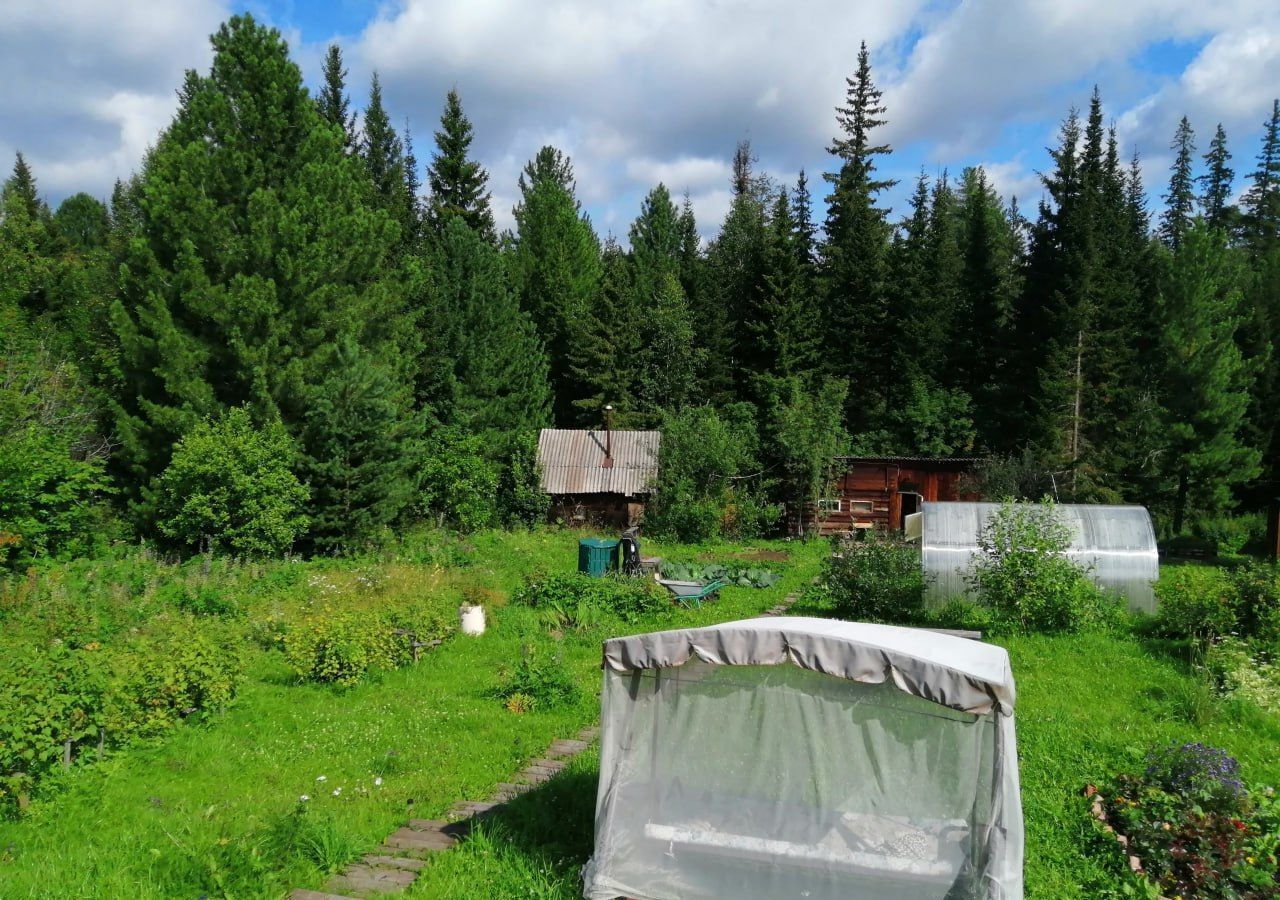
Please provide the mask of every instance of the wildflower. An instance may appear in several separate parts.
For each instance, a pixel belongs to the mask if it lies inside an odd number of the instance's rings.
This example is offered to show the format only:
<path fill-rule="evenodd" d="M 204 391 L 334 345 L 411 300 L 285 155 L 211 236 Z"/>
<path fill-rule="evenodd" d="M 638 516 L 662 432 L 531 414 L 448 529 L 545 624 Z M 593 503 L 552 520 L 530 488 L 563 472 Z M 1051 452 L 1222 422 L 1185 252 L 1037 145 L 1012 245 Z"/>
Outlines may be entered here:
<path fill-rule="evenodd" d="M 305 803 L 309 801 L 310 799 L 309 795 L 304 794 L 299 796 L 299 802 Z"/>
<path fill-rule="evenodd" d="M 327 781 L 327 777 L 325 775 L 321 775 L 316 778 L 316 782 L 321 783 Z"/>
<path fill-rule="evenodd" d="M 340 786 L 332 791 L 333 796 L 337 797 L 341 795 L 342 789 Z"/>
<path fill-rule="evenodd" d="M 382 779 L 379 775 L 379 777 L 375 777 L 374 781 L 374 785 L 377 786 L 381 786 L 382 784 Z"/>

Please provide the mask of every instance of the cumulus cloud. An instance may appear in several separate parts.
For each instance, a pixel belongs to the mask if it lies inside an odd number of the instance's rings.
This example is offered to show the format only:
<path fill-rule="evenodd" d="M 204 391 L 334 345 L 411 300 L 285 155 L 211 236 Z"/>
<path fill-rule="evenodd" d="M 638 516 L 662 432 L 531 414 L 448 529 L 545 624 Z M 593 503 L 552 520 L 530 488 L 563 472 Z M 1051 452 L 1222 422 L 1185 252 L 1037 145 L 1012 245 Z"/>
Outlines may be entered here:
<path fill-rule="evenodd" d="M 137 167 L 146 148 L 172 116 L 184 69 L 209 65 L 208 36 L 228 13 L 223 0 L 187 0 L 180 4 L 153 3 L 146 0 L 11 0 L 5 3 L 0 28 L 0 82 L 7 86 L 0 99 L 0 159 L 8 159 L 21 150 L 32 164 L 43 190 L 55 199 L 82 189 L 105 197 L 115 177 L 125 177 Z"/>

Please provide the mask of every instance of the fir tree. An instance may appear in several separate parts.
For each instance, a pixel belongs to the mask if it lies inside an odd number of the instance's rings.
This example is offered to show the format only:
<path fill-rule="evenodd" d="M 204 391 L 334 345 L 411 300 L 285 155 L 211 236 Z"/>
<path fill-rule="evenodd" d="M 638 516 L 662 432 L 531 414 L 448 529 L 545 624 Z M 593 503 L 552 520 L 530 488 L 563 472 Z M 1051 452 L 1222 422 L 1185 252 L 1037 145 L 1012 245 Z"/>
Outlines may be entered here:
<path fill-rule="evenodd" d="M 328 46 L 323 66 L 323 83 L 316 102 L 322 118 L 341 129 L 344 137 L 344 147 L 348 153 L 354 152 L 357 146 L 357 135 L 355 117 L 349 110 L 350 104 L 346 89 L 346 81 L 347 71 L 344 66 L 340 47 L 335 43 Z"/>
<path fill-rule="evenodd" d="M 604 406 L 609 403 L 615 407 L 617 422 L 624 426 L 641 424 L 649 420 L 638 412 L 637 389 L 643 315 L 638 308 L 631 261 L 611 236 L 605 241 L 601 255 L 601 284 L 592 315 L 584 319 L 568 352 L 571 375 L 580 386 L 580 398 L 574 401 L 577 421 L 589 424 L 598 424 Z"/>
<path fill-rule="evenodd" d="M 473 137 L 472 125 L 464 114 L 458 91 L 454 89 L 447 94 L 445 110 L 441 118 L 441 129 L 435 133 L 436 151 L 428 173 L 428 183 L 431 195 L 427 210 L 427 221 L 437 235 L 443 234 L 450 217 L 457 216 L 486 241 L 497 242 L 487 185 L 488 175 L 482 167 L 468 156 Z"/>
<path fill-rule="evenodd" d="M 817 227 L 813 221 L 812 200 L 805 171 L 802 169 L 799 173 L 795 189 L 792 197 L 793 203 L 792 217 L 796 225 L 796 250 L 802 266 L 811 271 L 818 265 L 818 244 Z"/>
<path fill-rule="evenodd" d="M 596 313 L 592 307 L 600 288 L 600 252 L 598 242 L 574 195 L 575 184 L 570 159 L 550 146 L 542 148 L 525 168 L 519 179 L 521 201 L 514 211 L 516 230 L 508 264 L 519 305 L 535 324 L 548 356 L 556 421 L 567 424 L 576 418 L 575 402 L 582 399 L 581 386 L 571 372 L 570 351 L 585 320 Z"/>
<path fill-rule="evenodd" d="M 800 256 L 796 246 L 798 238 L 790 199 L 785 189 L 780 189 L 772 207 L 766 234 L 759 297 L 753 304 L 753 314 L 749 316 L 745 360 L 755 375 L 769 374 L 781 377 L 808 376 L 817 370 L 819 359 L 818 310 L 805 290 L 805 281 Z M 753 394 L 759 397 L 759 388 L 753 384 Z"/>
<path fill-rule="evenodd" d="M 1168 247 L 1176 251 L 1181 244 L 1182 236 L 1190 225 L 1195 209 L 1194 179 L 1192 173 L 1192 163 L 1194 151 L 1194 133 L 1187 117 L 1183 116 L 1170 146 L 1175 152 L 1168 192 L 1164 197 L 1166 208 L 1161 217 L 1160 235 Z"/>
<path fill-rule="evenodd" d="M 1190 227 L 1163 283 L 1161 349 L 1165 362 L 1165 422 L 1167 438 L 1166 465 L 1176 484 L 1172 505 L 1173 533 L 1181 533 L 1189 509 L 1213 514 L 1230 502 L 1232 486 L 1253 477 L 1257 471 L 1260 454 L 1240 440 L 1249 401 L 1250 372 L 1235 340 L 1242 319 L 1239 273 L 1229 251 L 1214 232 L 1201 222 Z"/>
<path fill-rule="evenodd" d="M 46 217 L 49 209 L 40 197 L 33 172 L 21 152 L 17 152 L 12 173 L 5 186 L 6 190 L 15 196 L 25 205 L 28 215 L 33 219 Z"/>
<path fill-rule="evenodd" d="M 1263 143 L 1257 159 L 1257 167 L 1250 177 L 1250 186 L 1242 199 L 1247 241 L 1250 250 L 1255 256 L 1269 252 L 1280 239 L 1280 99 L 1273 102 L 1272 114 L 1264 126 Z"/>
<path fill-rule="evenodd" d="M 400 245 L 407 246 L 413 244 L 418 228 L 417 204 L 413 186 L 417 177 L 407 171 L 403 145 L 391 122 L 383 104 L 380 80 L 375 71 L 371 80 L 369 101 L 364 113 L 363 129 L 359 149 L 373 187 L 374 199 L 400 227 Z"/>
<path fill-rule="evenodd" d="M 824 176 L 833 187 L 828 202 L 824 264 L 827 326 L 848 343 L 844 352 L 832 356 L 832 373 L 850 384 L 846 426 L 857 435 L 870 435 L 883 428 L 893 376 L 892 351 L 881 338 L 890 315 L 884 281 L 885 254 L 890 231 L 883 210 L 875 206 L 877 195 L 895 182 L 876 176 L 876 159 L 890 152 L 887 145 L 873 143 L 875 130 L 885 123 L 881 92 L 872 80 L 868 51 L 864 41 L 859 52 L 856 74 L 847 81 L 847 104 L 836 109 L 840 133 L 828 149 L 840 162 L 838 170 Z"/>
<path fill-rule="evenodd" d="M 1207 223 L 1212 227 L 1228 230 L 1232 227 L 1235 211 L 1230 204 L 1235 172 L 1229 167 L 1230 155 L 1223 126 L 1219 123 L 1209 149 L 1203 158 L 1207 169 L 1197 180 L 1202 186 L 1200 205 Z"/>
<path fill-rule="evenodd" d="M 546 358 L 532 321 L 509 288 L 503 262 L 496 247 L 456 216 L 450 219 L 435 254 L 433 306 L 426 318 L 437 332 L 430 344 L 448 352 L 452 362 L 455 393 L 448 421 L 472 433 L 483 435 L 495 453 L 505 452 L 506 435 L 533 430 L 549 425 L 551 396 Z"/>

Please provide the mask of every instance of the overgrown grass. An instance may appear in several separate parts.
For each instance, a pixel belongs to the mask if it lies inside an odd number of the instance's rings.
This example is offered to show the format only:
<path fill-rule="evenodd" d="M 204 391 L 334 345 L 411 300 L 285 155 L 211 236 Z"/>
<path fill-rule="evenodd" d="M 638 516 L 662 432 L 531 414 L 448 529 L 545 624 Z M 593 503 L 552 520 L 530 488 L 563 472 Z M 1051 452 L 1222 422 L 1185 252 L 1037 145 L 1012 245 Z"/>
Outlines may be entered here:
<path fill-rule="evenodd" d="M 327 593 L 331 602 L 364 606 L 426 591 L 453 605 L 466 589 L 491 591 L 493 628 L 482 638 L 454 638 L 409 668 L 383 672 L 347 689 L 299 683 L 269 639 L 253 651 L 249 677 L 233 707 L 206 725 L 180 727 L 162 741 L 129 749 L 65 773 L 42 785 L 23 820 L 0 823 L 0 897 L 174 897 L 191 896 L 280 897 L 292 886 L 321 886 L 329 870 L 373 847 L 410 816 L 437 817 L 458 799 L 480 799 L 558 736 L 565 736 L 596 718 L 599 681 L 599 644 L 617 625 L 552 637 L 532 610 L 505 606 L 502 599 L 532 572 L 569 571 L 576 565 L 576 534 L 541 530 L 529 533 L 485 533 L 461 539 L 416 536 L 380 559 L 275 564 L 243 580 L 238 595 L 250 624 L 287 616 Z M 556 649 L 583 691 L 577 703 L 513 715 L 493 696 L 503 668 L 515 662 L 530 642 Z M 782 581 L 772 589 L 727 588 L 718 602 L 697 610 L 671 609 L 631 627 L 636 631 L 701 624 L 758 614 L 815 575 L 825 544 L 766 545 L 792 554 Z M 108 585 L 100 594 L 94 617 L 122 628 L 146 625 Z M 730 555 L 745 547 L 725 544 L 675 548 L 645 547 L 670 558 Z M 164 612 L 158 594 L 167 577 L 193 577 L 186 568 L 148 574 L 151 586 L 139 591 L 153 615 Z M 561 885 L 563 872 L 530 865 L 527 878 Z M 580 827 L 591 828 L 589 809 Z"/>

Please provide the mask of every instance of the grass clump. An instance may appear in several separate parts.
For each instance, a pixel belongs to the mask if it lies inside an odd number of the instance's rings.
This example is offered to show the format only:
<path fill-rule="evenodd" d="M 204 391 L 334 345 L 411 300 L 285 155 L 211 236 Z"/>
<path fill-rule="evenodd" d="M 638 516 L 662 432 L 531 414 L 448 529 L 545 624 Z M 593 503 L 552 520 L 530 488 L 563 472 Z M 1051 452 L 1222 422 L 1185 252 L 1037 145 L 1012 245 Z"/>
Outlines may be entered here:
<path fill-rule="evenodd" d="M 525 582 L 512 596 L 511 603 L 536 610 L 546 626 L 561 630 L 581 630 L 597 626 L 611 620 L 631 623 L 670 608 L 670 597 L 650 579 L 611 576 L 596 578 L 577 573 L 562 573 L 546 576 L 536 575 Z"/>

